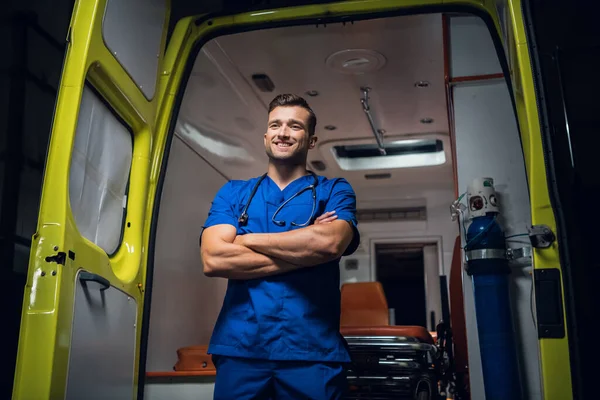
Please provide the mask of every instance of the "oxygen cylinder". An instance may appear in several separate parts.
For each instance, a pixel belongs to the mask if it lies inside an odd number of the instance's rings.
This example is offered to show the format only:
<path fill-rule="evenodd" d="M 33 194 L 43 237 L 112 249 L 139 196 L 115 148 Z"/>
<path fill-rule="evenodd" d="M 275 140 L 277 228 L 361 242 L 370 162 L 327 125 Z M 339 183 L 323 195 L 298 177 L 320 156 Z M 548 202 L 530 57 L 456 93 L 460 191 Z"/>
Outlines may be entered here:
<path fill-rule="evenodd" d="M 469 216 L 472 220 L 467 232 L 465 249 L 467 262 L 466 273 L 472 277 L 475 307 L 486 400 L 522 399 L 516 345 L 514 336 L 509 289 L 509 277 L 511 273 L 506 254 L 506 246 L 504 233 L 497 219 L 499 212 L 498 204 L 492 178 L 481 178 L 473 181 L 467 192 Z"/>

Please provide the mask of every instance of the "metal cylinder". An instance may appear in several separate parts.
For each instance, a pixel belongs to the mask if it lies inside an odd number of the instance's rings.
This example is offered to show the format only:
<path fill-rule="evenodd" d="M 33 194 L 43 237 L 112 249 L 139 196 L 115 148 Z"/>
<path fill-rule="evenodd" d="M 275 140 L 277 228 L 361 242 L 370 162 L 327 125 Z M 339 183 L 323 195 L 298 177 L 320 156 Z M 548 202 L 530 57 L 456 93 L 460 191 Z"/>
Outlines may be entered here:
<path fill-rule="evenodd" d="M 504 233 L 496 220 L 496 213 L 488 213 L 484 216 L 474 218 L 467 232 L 467 245 L 465 249 L 467 256 L 467 273 L 472 276 L 476 316 L 486 400 L 498 400 L 503 399 L 520 400 L 522 396 L 519 375 L 519 367 L 513 327 L 509 289 L 509 279 L 510 269 L 507 262 Z"/>

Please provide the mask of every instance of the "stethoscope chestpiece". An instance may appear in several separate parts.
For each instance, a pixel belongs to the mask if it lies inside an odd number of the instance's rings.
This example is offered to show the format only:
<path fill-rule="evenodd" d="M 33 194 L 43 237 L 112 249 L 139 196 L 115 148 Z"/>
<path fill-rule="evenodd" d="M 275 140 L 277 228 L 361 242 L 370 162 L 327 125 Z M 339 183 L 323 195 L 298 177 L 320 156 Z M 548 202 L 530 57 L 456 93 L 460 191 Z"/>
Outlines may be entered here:
<path fill-rule="evenodd" d="M 248 214 L 244 213 L 238 218 L 238 222 L 241 226 L 245 226 L 247 224 L 248 218 Z"/>

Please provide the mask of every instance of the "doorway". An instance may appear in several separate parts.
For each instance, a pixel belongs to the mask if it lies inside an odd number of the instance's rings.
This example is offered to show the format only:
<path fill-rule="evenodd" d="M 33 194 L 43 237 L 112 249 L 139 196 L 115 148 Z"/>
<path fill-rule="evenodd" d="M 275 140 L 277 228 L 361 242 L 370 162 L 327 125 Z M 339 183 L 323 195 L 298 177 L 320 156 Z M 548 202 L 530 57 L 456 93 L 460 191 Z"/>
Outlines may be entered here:
<path fill-rule="evenodd" d="M 441 318 L 440 267 L 440 259 L 437 242 L 393 241 L 378 241 L 372 244 L 372 269 L 374 278 L 382 284 L 390 312 L 390 325 L 409 325 L 422 326 L 431 331 L 435 331 L 435 327 Z"/>

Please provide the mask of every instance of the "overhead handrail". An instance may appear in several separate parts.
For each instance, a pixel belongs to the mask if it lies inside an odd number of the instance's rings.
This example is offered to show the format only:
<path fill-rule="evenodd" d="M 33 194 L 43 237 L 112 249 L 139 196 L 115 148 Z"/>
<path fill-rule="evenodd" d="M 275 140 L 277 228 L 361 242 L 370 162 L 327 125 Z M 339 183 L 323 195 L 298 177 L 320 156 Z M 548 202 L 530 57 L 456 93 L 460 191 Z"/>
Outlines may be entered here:
<path fill-rule="evenodd" d="M 364 111 L 366 115 L 378 145 L 380 153 L 383 155 L 386 155 L 385 147 L 383 142 L 382 131 L 376 128 L 374 120 L 372 116 L 371 111 L 369 104 L 369 97 L 368 95 L 372 88 L 366 87 L 360 87 L 364 97 L 361 98 L 361 103 L 363 107 L 363 111 Z"/>

